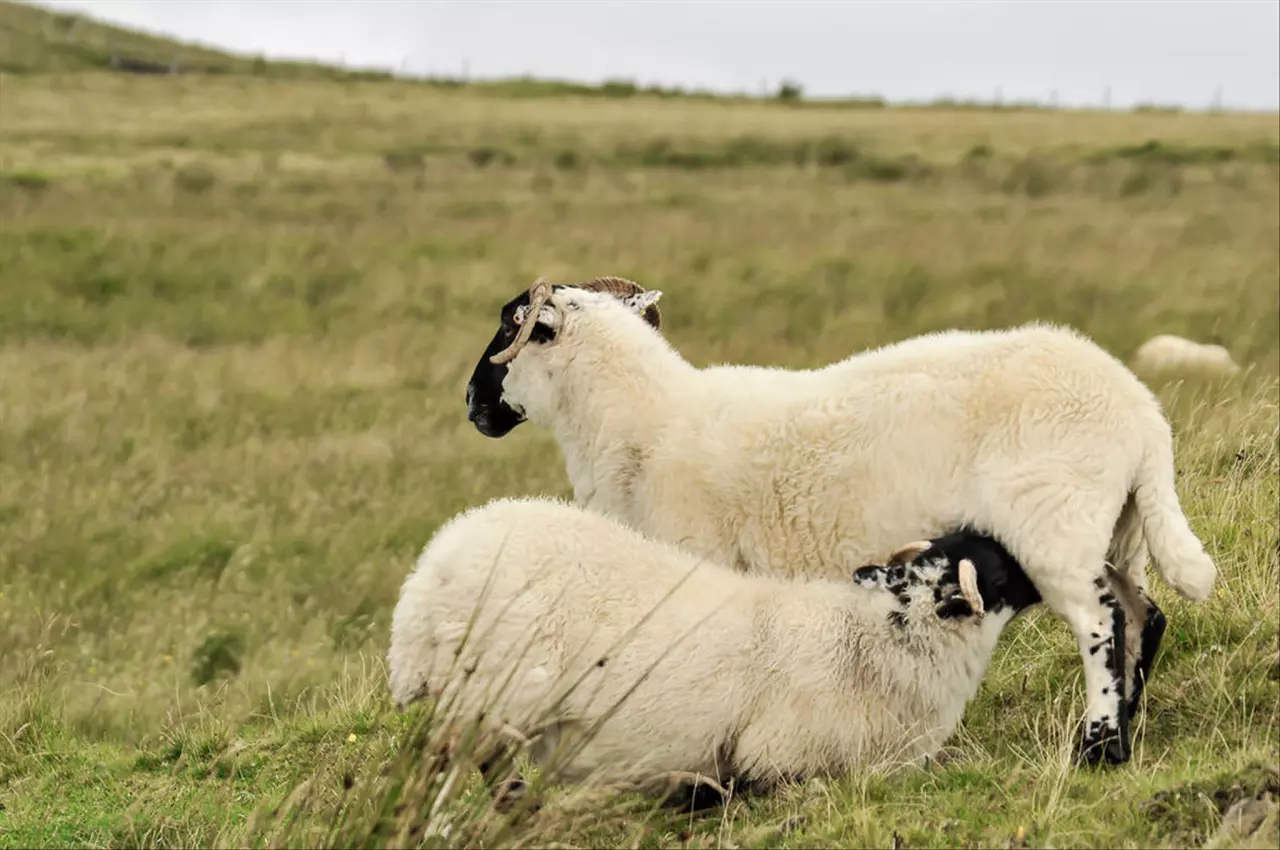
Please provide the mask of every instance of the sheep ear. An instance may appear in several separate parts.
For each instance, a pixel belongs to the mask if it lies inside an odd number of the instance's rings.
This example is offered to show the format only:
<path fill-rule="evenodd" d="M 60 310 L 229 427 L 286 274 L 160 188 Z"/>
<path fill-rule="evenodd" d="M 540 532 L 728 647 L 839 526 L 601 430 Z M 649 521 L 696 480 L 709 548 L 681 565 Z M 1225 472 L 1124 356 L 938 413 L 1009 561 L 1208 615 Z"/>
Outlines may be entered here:
<path fill-rule="evenodd" d="M 932 544 L 928 541 L 914 541 L 903 546 L 894 551 L 889 557 L 887 564 L 889 566 L 900 566 L 909 562 L 917 556 L 930 548 Z"/>
<path fill-rule="evenodd" d="M 660 290 L 647 290 L 626 297 L 622 299 L 623 303 L 635 313 L 642 315 L 652 306 L 658 303 L 664 293 Z"/>
<path fill-rule="evenodd" d="M 980 618 L 985 614 L 984 603 L 978 584 L 976 568 L 973 562 L 966 558 L 961 560 L 958 566 L 958 583 L 962 595 L 972 610 L 974 615 Z"/>

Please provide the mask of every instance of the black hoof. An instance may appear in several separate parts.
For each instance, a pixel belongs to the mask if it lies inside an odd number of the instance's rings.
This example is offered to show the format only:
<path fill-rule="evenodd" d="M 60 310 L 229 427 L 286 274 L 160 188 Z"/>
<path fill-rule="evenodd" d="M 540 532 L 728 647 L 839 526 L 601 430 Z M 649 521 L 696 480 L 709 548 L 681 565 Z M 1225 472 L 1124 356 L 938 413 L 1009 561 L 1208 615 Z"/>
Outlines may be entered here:
<path fill-rule="evenodd" d="M 694 785 L 685 786 L 668 798 L 665 804 L 679 814 L 695 814 L 722 807 L 726 804 L 727 798 L 717 789 L 701 783 Z"/>
<path fill-rule="evenodd" d="M 1082 742 L 1077 761 L 1084 766 L 1118 765 L 1126 763 L 1130 760 L 1130 748 L 1127 744 L 1113 728 L 1102 734 L 1094 733 L 1086 737 Z"/>
<path fill-rule="evenodd" d="M 528 789 L 527 785 L 523 779 L 517 777 L 502 781 L 492 790 L 493 804 L 494 810 L 505 815 L 525 800 Z M 540 803 L 531 800 L 523 807 L 529 811 L 535 811 L 540 807 Z"/>

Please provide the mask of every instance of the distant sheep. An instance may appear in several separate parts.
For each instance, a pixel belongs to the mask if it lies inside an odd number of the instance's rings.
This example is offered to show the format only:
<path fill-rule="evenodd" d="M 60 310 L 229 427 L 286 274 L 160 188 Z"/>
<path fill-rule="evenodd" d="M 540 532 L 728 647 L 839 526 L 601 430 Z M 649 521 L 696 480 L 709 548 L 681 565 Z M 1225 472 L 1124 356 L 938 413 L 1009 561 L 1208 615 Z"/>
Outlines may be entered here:
<path fill-rule="evenodd" d="M 433 714 L 455 733 L 478 721 L 480 744 L 472 755 L 485 771 L 513 741 L 524 742 L 533 758 L 565 780 L 599 779 L 653 792 L 701 776 L 718 785 L 764 789 L 780 780 L 844 774 L 856 769 L 918 762 L 934 754 L 952 733 L 979 687 L 1002 629 L 1040 596 L 1016 563 L 996 541 L 966 532 L 936 541 L 907 544 L 882 565 L 844 572 L 844 581 L 799 581 L 744 574 L 646 536 L 613 519 L 557 500 L 499 499 L 456 516 L 437 530 L 404 584 L 393 617 L 388 657 L 392 697 L 401 708 L 423 698 L 437 702 Z"/>
<path fill-rule="evenodd" d="M 1175 489 L 1171 430 L 1153 393 L 1115 358 L 1073 330 L 1037 324 L 1003 331 L 931 333 L 808 371 L 735 365 L 697 368 L 682 358 L 660 334 L 659 293 L 618 278 L 603 278 L 569 287 L 541 281 L 503 307 L 500 326 L 474 371 L 466 392 L 470 419 L 482 434 L 500 438 L 528 418 L 552 430 L 561 449 L 577 503 L 618 518 L 632 527 L 748 573 L 837 577 L 904 540 L 930 538 L 965 526 L 992 535 L 1010 549 L 1053 609 L 1073 630 L 1085 670 L 1086 720 L 1081 754 L 1086 761 L 1125 762 L 1129 757 L 1128 726 L 1163 631 L 1165 618 L 1146 594 L 1145 560 L 1148 546 L 1162 577 L 1187 599 L 1207 599 L 1217 570 L 1185 520 Z"/>
<path fill-rule="evenodd" d="M 1240 366 L 1234 362 L 1229 351 L 1223 345 L 1198 343 L 1178 336 L 1165 334 L 1153 337 L 1141 346 L 1130 359 L 1130 366 L 1137 374 L 1151 377 L 1166 376 L 1176 373 L 1223 377 L 1233 376 L 1240 372 Z"/>

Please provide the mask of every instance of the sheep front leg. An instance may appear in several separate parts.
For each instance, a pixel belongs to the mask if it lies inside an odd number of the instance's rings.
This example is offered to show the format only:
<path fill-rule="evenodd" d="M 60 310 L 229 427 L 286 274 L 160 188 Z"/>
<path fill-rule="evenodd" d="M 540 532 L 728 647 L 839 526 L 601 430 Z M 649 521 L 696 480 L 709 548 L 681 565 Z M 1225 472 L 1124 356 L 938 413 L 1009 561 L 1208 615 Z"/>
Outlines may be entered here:
<path fill-rule="evenodd" d="M 490 792 L 494 808 L 499 813 L 507 813 L 521 801 L 527 792 L 527 783 L 518 771 L 514 770 L 510 751 L 504 750 L 495 753 L 477 766 Z"/>
<path fill-rule="evenodd" d="M 538 752 L 543 743 L 541 733 L 529 738 L 513 727 L 505 725 L 499 730 L 499 739 L 487 749 L 485 758 L 479 763 L 478 768 L 490 792 L 495 810 L 505 815 L 518 805 L 523 805 L 527 812 L 534 812 L 542 807 L 539 800 L 524 801 L 529 788 L 516 763 L 516 754 L 520 752 L 532 752 L 536 762 Z"/>
<path fill-rule="evenodd" d="M 1074 633 L 1085 667 L 1086 713 L 1079 757 L 1083 763 L 1094 765 L 1104 761 L 1113 764 L 1125 763 L 1130 759 L 1129 716 L 1125 682 L 1125 615 L 1123 607 L 1108 587 L 1105 577 L 1100 577 L 1093 583 L 1098 595 L 1091 600 L 1079 600 L 1062 608 L 1060 612 Z"/>

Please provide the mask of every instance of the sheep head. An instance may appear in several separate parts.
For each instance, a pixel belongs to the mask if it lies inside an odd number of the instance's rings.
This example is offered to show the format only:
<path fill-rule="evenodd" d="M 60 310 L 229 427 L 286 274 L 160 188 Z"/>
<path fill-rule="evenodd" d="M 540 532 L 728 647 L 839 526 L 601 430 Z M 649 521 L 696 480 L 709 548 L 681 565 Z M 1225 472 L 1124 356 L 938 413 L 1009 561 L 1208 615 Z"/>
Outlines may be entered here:
<path fill-rule="evenodd" d="M 542 316 L 542 310 L 550 299 L 553 292 L 551 284 L 543 277 L 539 277 L 530 288 L 528 292 L 528 303 L 518 306 L 511 317 L 518 330 L 514 339 L 508 347 L 489 357 L 489 363 L 500 365 L 510 362 L 528 342 L 538 321 Z M 527 320 L 530 315 L 535 317 L 534 321 Z M 553 320 L 548 315 L 547 320 Z"/>
<path fill-rule="evenodd" d="M 614 276 L 605 276 L 574 284 L 554 284 L 541 276 L 524 292 L 503 306 L 498 330 L 474 370 L 467 387 L 467 400 L 469 419 L 483 435 L 497 438 L 503 436 L 524 420 L 524 411 L 504 400 L 504 386 L 510 368 L 515 368 L 517 357 L 531 345 L 536 347 L 554 342 L 573 320 L 572 315 L 592 306 L 591 299 L 573 295 L 575 290 L 608 295 L 642 318 L 656 330 L 661 330 L 661 316 L 657 303 L 663 293 L 659 290 L 647 290 L 633 281 Z"/>
<path fill-rule="evenodd" d="M 500 365 L 510 362 L 530 340 L 535 324 L 539 322 L 552 326 L 558 323 L 554 311 L 543 312 L 554 291 L 553 286 L 544 277 L 539 277 L 527 292 L 528 302 L 517 307 L 512 315 L 512 319 L 519 329 L 514 339 L 508 347 L 489 357 L 491 363 Z M 648 291 L 633 281 L 618 277 L 605 276 L 590 281 L 569 285 L 573 288 L 609 294 L 628 305 L 639 309 L 648 323 L 656 329 L 661 329 L 661 317 L 657 302 L 662 293 L 658 290 Z"/>

